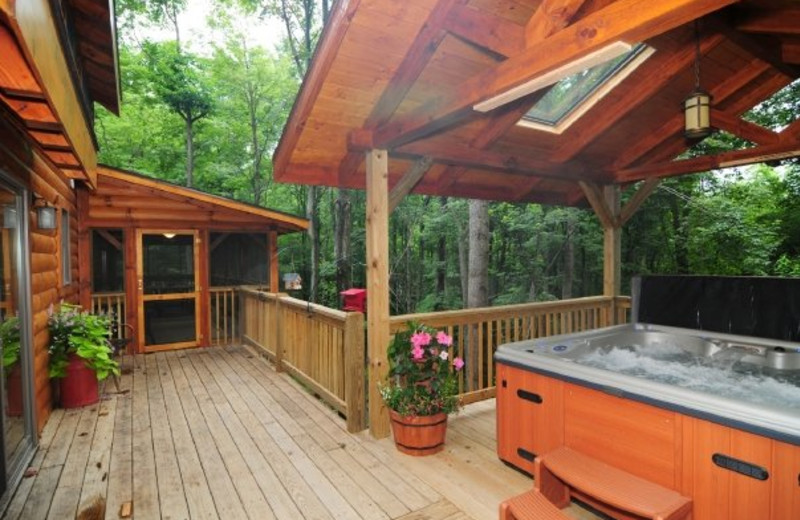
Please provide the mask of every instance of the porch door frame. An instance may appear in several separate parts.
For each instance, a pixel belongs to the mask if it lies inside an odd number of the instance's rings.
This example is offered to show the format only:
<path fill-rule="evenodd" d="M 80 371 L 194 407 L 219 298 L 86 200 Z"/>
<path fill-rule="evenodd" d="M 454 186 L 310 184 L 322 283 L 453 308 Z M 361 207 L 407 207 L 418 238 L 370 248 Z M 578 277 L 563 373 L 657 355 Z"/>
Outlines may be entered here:
<path fill-rule="evenodd" d="M 137 334 L 140 339 L 142 352 L 152 352 L 197 347 L 203 343 L 202 325 L 204 321 L 202 317 L 201 254 L 201 234 L 199 230 L 185 229 L 144 229 L 136 228 L 136 285 L 138 320 L 138 329 Z M 143 239 L 145 235 L 160 235 L 167 233 L 177 235 L 189 235 L 193 237 L 193 262 L 194 288 L 193 292 L 149 295 L 144 294 L 143 265 Z M 188 299 L 194 297 L 195 309 L 195 337 L 194 341 L 188 341 L 147 346 L 146 342 L 145 327 L 145 315 L 144 311 L 145 303 L 149 301 L 161 301 L 173 299 Z"/>

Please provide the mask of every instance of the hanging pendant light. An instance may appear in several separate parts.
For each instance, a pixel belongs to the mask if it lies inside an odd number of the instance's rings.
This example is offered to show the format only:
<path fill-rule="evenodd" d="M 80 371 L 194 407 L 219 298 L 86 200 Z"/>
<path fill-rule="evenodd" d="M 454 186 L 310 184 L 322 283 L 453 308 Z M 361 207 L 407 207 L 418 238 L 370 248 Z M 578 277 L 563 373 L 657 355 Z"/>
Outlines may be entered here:
<path fill-rule="evenodd" d="M 700 139 L 706 137 L 712 133 L 713 129 L 710 122 L 710 105 L 712 98 L 710 94 L 702 89 L 700 85 L 700 62 L 701 58 L 700 47 L 700 38 L 698 21 L 695 19 L 695 61 L 694 65 L 695 87 L 685 100 L 684 103 L 685 127 L 684 134 L 688 139 Z"/>

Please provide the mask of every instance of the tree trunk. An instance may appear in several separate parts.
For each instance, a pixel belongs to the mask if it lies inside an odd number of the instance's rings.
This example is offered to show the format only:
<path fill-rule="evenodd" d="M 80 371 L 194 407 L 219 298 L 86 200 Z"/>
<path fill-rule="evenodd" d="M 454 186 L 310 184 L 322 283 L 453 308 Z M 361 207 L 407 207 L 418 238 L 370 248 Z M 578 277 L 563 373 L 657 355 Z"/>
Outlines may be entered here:
<path fill-rule="evenodd" d="M 472 308 L 488 306 L 488 266 L 489 244 L 489 225 L 488 202 L 480 200 L 469 200 L 469 261 L 468 294 L 467 307 Z M 466 381 L 468 390 L 476 390 L 479 371 L 483 370 L 481 362 L 478 325 L 470 328 L 466 359 L 467 373 Z"/>
<path fill-rule="evenodd" d="M 186 185 L 191 188 L 193 184 L 194 155 L 193 148 L 193 121 L 191 117 L 187 117 L 185 120 L 186 134 Z"/>
<path fill-rule="evenodd" d="M 336 269 L 336 287 L 339 292 L 348 288 L 352 285 L 351 274 L 351 263 L 350 252 L 351 242 L 350 238 L 352 221 L 351 216 L 351 192 L 347 189 L 338 189 L 337 196 L 334 206 L 334 253 Z"/>
<path fill-rule="evenodd" d="M 437 300 L 435 310 L 442 310 L 444 307 L 446 288 L 447 258 L 447 245 L 446 234 L 442 233 L 439 238 L 437 252 L 437 267 L 436 282 Z M 441 209 L 444 214 L 447 210 L 448 198 L 444 197 L 440 197 Z"/>
<path fill-rule="evenodd" d="M 575 260 L 574 241 L 573 236 L 575 228 L 575 217 L 572 211 L 568 210 L 565 241 L 564 248 L 564 260 L 562 286 L 562 299 L 568 299 L 572 298 Z"/>
<path fill-rule="evenodd" d="M 316 186 L 308 186 L 307 190 L 306 205 L 306 217 L 309 221 L 309 226 L 307 232 L 310 244 L 310 270 L 309 293 L 309 300 L 313 302 L 317 302 L 320 250 L 319 231 L 318 229 L 319 223 L 316 200 Z"/>
<path fill-rule="evenodd" d="M 458 244 L 459 270 L 461 286 L 462 305 L 467 306 L 468 304 L 468 283 L 469 277 L 468 273 L 469 267 L 468 248 L 467 233 L 459 223 L 458 230 Z"/>

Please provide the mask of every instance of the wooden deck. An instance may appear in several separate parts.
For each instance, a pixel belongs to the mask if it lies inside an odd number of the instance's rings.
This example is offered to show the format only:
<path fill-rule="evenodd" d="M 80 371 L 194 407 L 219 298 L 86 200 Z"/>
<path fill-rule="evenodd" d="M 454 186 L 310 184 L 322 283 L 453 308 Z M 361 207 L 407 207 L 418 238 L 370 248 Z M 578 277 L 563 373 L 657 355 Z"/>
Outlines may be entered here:
<path fill-rule="evenodd" d="M 67 519 L 89 508 L 105 509 L 105 518 L 116 519 L 129 502 L 135 518 L 362 519 L 495 520 L 499 501 L 530 488 L 531 480 L 501 463 L 495 456 L 494 400 L 471 404 L 451 420 L 445 452 L 420 459 L 397 453 L 390 439 L 375 441 L 367 433 L 347 434 L 344 421 L 285 374 L 277 374 L 268 363 L 241 346 L 154 354 L 137 357 L 139 367 L 122 378 L 122 392 L 108 394 L 99 405 L 70 411 L 55 410 L 43 433 L 40 448 L 32 465 L 37 475 L 22 480 L 6 512 L 6 519 Z M 573 505 L 569 512 L 580 518 L 595 518 Z"/>

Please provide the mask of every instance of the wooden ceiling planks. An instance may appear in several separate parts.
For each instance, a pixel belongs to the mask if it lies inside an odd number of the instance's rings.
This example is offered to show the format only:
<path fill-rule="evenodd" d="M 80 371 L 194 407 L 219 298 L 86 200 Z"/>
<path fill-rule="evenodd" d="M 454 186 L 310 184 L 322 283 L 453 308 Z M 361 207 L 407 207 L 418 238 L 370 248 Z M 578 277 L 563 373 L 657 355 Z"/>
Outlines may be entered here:
<path fill-rule="evenodd" d="M 349 8 L 350 17 L 327 26 L 311 75 L 305 82 L 275 157 L 277 180 L 364 188 L 363 148 L 388 147 L 390 183 L 395 182 L 419 157 L 430 156 L 434 162 L 412 192 L 516 201 L 549 201 L 553 203 L 584 204 L 578 180 L 596 183 L 625 182 L 647 177 L 647 165 L 652 163 L 654 175 L 674 173 L 663 165 L 690 145 L 683 137 L 682 99 L 694 88 L 694 18 L 705 15 L 701 24 L 701 85 L 714 94 L 713 110 L 722 127 L 753 142 L 773 146 L 777 134 L 742 120 L 740 115 L 799 75 L 792 63 L 781 61 L 782 53 L 800 40 L 784 27 L 761 32 L 746 21 L 751 12 L 775 8 L 744 0 L 738 6 L 734 0 L 671 0 L 665 3 L 636 0 L 448 0 L 402 3 L 385 0 L 362 0 L 362 5 Z M 515 124 L 545 90 L 485 114 L 475 113 L 471 104 L 619 38 L 635 42 L 643 39 L 658 50 L 561 133 L 552 133 Z M 541 40 L 528 42 L 529 48 L 518 50 L 519 33 L 524 30 Z M 498 43 L 504 26 L 510 43 Z"/>

